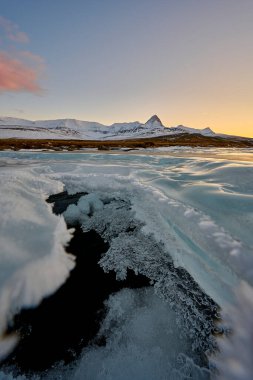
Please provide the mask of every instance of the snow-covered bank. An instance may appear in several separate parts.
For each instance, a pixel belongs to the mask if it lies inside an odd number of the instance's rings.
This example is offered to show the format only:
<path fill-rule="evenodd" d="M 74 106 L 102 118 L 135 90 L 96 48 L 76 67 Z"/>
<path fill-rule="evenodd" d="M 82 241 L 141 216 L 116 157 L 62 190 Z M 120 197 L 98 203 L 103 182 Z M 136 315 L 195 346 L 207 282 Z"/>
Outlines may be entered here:
<path fill-rule="evenodd" d="M 0 252 L 1 266 L 0 280 L 1 284 L 0 299 L 0 336 L 5 331 L 14 314 L 22 307 L 31 307 L 37 305 L 44 297 L 53 292 L 65 281 L 74 265 L 74 259 L 65 253 L 64 247 L 72 236 L 67 229 L 64 220 L 53 215 L 49 207 L 45 202 L 46 196 L 62 188 L 62 184 L 52 180 L 40 179 L 21 165 L 10 168 L 6 167 L 1 168 L 0 179 L 1 219 L 0 238 L 1 254 Z M 2 338 L 0 342 L 2 356 L 9 348 L 9 341 Z"/>

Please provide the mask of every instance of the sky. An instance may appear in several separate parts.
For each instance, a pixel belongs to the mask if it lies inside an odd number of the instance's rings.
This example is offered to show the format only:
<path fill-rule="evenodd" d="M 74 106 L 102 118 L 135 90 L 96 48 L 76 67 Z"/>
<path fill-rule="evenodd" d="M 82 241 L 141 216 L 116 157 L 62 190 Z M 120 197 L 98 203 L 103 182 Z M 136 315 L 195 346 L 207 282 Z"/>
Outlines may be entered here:
<path fill-rule="evenodd" d="M 114 122 L 139 121 L 143 122 L 156 113 L 166 126 L 184 125 L 195 128 L 211 127 L 215 132 L 253 137 L 253 0 L 0 0 L 0 115 L 36 120 L 41 119 L 73 118 L 110 124 Z"/>

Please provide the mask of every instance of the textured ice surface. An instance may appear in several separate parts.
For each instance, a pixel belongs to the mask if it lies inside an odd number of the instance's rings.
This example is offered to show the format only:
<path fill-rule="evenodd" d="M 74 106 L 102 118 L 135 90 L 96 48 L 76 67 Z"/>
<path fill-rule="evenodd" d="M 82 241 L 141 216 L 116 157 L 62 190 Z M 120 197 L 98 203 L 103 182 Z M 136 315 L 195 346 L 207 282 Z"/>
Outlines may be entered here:
<path fill-rule="evenodd" d="M 88 215 L 91 214 L 91 215 L 95 212 L 99 210 L 103 210 L 103 203 L 95 193 L 91 193 L 83 196 L 80 198 L 77 204 L 70 204 L 64 212 L 63 214 L 65 219 L 67 223 L 72 224 L 76 224 L 77 222 L 81 223 L 87 219 L 88 219 Z"/>
<path fill-rule="evenodd" d="M 45 196 L 62 188 L 61 184 L 49 179 L 40 180 L 37 176 L 21 167 L 3 168 L 0 172 L 0 197 L 1 209 L 0 244 L 1 248 L 0 255 L 1 264 L 0 277 L 0 336 L 4 332 L 12 316 L 22 307 L 31 307 L 38 304 L 42 298 L 53 292 L 64 282 L 74 265 L 73 258 L 65 253 L 64 247 L 71 238 L 71 234 L 67 230 L 63 218 L 56 217 L 45 202 Z M 0 340 L 0 352 L 3 356 L 5 351 L 9 350 L 10 338 L 6 340 Z"/>
<path fill-rule="evenodd" d="M 106 337 L 106 347 L 90 348 L 84 351 L 83 355 L 71 375 L 73 379 L 78 380 L 83 378 L 87 379 L 102 380 L 116 379 L 123 380 L 131 379 L 135 380 L 146 379 L 154 380 L 159 379 L 185 379 L 191 376 L 196 379 L 209 379 L 209 371 L 196 365 L 192 361 L 187 362 L 187 356 L 191 350 L 189 342 L 180 336 L 180 331 L 176 321 L 176 316 L 169 306 L 156 297 L 152 288 L 138 290 L 125 289 L 110 297 L 107 303 L 108 312 L 99 332 Z"/>
<path fill-rule="evenodd" d="M 215 357 L 214 361 L 216 366 L 220 372 L 220 378 L 223 380 L 251 380 L 253 372 L 252 354 L 253 348 L 253 324 L 252 320 L 253 310 L 253 292 L 252 287 L 250 287 L 243 281 L 236 293 L 237 297 L 237 303 L 235 307 L 231 307 L 224 317 L 229 323 L 233 330 L 228 339 L 223 339 L 219 341 L 220 354 Z"/>
<path fill-rule="evenodd" d="M 106 303 L 107 314 L 98 333 L 106 338 L 106 346 L 102 347 L 91 346 L 86 348 L 78 360 L 67 367 L 60 364 L 53 369 L 43 374 L 42 378 L 47 380 L 58 379 L 67 379 L 80 380 L 84 379 L 99 380 L 126 380 L 130 379 L 137 380 L 155 380 L 159 379 L 174 380 L 180 380 L 192 378 L 198 380 L 208 380 L 211 373 L 207 369 L 199 366 L 188 356 L 191 352 L 190 341 L 180 334 L 180 329 L 177 324 L 176 315 L 171 309 L 169 305 L 161 301 L 154 293 L 153 288 L 144 288 L 139 290 L 125 289 L 111 296 Z M 0 380 L 10 379 L 4 377 L 4 372 L 0 372 Z M 32 380 L 39 379 L 33 375 Z"/>
<path fill-rule="evenodd" d="M 209 296 L 223 308 L 225 322 L 227 313 L 233 314 L 232 320 L 226 319 L 235 329 L 234 339 L 227 345 L 221 346 L 224 360 L 223 378 L 228 378 L 232 370 L 236 379 L 246 379 L 250 370 L 250 362 L 246 357 L 252 357 L 252 343 L 245 333 L 251 329 L 250 318 L 252 311 L 249 298 L 241 296 L 239 306 L 235 294 L 243 280 L 247 285 L 247 294 L 251 294 L 253 282 L 253 195 L 253 164 L 246 162 L 185 157 L 165 155 L 158 156 L 117 154 L 25 153 L 4 152 L 0 154 L 1 164 L 1 220 L 4 227 L 1 231 L 2 245 L 7 251 L 1 250 L 0 292 L 1 302 L 0 317 L 4 327 L 15 310 L 22 305 L 35 304 L 44 296 L 55 289 L 66 278 L 73 263 L 70 257 L 65 255 L 63 246 L 69 238 L 64 222 L 52 214 L 44 200 L 47 194 L 60 192 L 64 186 L 69 193 L 89 192 L 97 200 L 82 199 L 70 216 L 82 221 L 84 228 L 95 228 L 111 243 L 110 249 L 100 263 L 106 271 L 114 267 L 119 278 L 124 278 L 127 266 L 147 275 L 154 281 L 156 294 L 167 302 L 172 313 L 177 313 L 181 308 L 185 313 L 186 328 L 195 321 L 195 337 L 201 333 L 201 321 L 208 322 L 202 307 L 198 308 L 199 298 L 203 294 L 202 302 L 209 304 Z M 105 349 L 98 352 L 94 349 L 88 352 L 95 369 L 99 360 L 103 357 L 104 378 L 110 378 L 110 371 L 118 370 L 112 364 L 121 358 L 116 359 L 117 349 L 112 352 L 112 363 Z M 233 371 L 235 363 L 231 348 L 235 351 L 240 350 L 239 361 L 245 369 L 244 373 Z M 194 367 L 187 357 L 181 356 L 186 366 Z M 186 273 L 179 268 L 184 268 L 195 280 L 197 288 Z M 143 350 L 142 360 L 149 362 Z M 240 328 L 243 324 L 244 333 L 240 336 Z M 57 231 L 64 232 L 64 238 Z M 210 149 L 206 153 L 215 154 Z M 241 153 L 233 150 L 233 155 Z M 194 335 L 189 341 L 194 343 Z M 100 366 L 97 371 L 102 371 Z"/>

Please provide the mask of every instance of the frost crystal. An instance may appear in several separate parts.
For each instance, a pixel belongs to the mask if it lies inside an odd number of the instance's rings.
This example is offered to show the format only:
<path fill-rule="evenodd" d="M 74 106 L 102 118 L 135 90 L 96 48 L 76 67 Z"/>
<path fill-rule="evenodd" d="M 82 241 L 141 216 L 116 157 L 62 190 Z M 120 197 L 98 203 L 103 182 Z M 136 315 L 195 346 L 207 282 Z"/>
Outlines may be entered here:
<path fill-rule="evenodd" d="M 214 340 L 211 334 L 214 328 L 214 324 L 213 320 L 217 313 L 217 306 L 199 287 L 185 270 L 179 267 L 175 267 L 170 256 L 161 242 L 157 242 L 152 234 L 144 234 L 142 231 L 143 224 L 135 219 L 135 215 L 132 209 L 130 200 L 125 197 L 124 199 L 116 198 L 109 201 L 104 205 L 103 209 L 96 211 L 82 223 L 83 231 L 94 230 L 100 234 L 110 244 L 110 248 L 102 258 L 99 263 L 103 270 L 107 272 L 111 270 L 115 271 L 118 280 L 124 280 L 127 275 L 127 269 L 133 270 L 136 274 L 139 273 L 147 276 L 154 285 L 157 295 L 170 304 L 177 315 L 177 320 L 184 333 L 191 337 L 193 350 L 202 351 L 215 348 Z"/>

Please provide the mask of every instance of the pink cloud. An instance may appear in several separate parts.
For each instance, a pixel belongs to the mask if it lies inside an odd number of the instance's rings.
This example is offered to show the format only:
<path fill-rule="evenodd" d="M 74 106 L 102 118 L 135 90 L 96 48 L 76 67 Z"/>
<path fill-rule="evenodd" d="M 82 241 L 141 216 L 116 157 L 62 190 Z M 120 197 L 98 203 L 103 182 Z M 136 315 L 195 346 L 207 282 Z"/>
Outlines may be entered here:
<path fill-rule="evenodd" d="M 39 56 L 34 54 L 29 51 L 14 51 L 12 45 L 11 49 L 12 53 L 8 53 L 7 51 L 0 50 L 0 94 L 4 92 L 27 92 L 39 94 L 43 91 L 38 82 L 39 77 L 43 70 L 44 66 L 44 60 Z M 0 38 L 0 43 L 7 40 L 19 43 L 28 43 L 29 39 L 26 33 L 22 32 L 16 24 L 9 20 L 1 16 L 0 17 L 0 33 L 2 29 L 2 38 Z"/>
<path fill-rule="evenodd" d="M 18 25 L 17 25 L 11 21 L 1 16 L 0 17 L 0 28 L 4 30 L 5 36 L 6 37 L 10 40 L 20 43 L 27 43 L 29 42 L 29 38 L 25 32 L 20 31 Z"/>
<path fill-rule="evenodd" d="M 0 52 L 0 92 L 28 92 L 37 94 L 41 94 L 43 90 L 38 83 L 38 78 L 41 72 L 43 64 L 42 58 L 29 52 L 22 52 L 16 55 L 16 57 L 11 56 L 5 52 Z M 28 63 L 27 59 L 30 61 Z"/>

